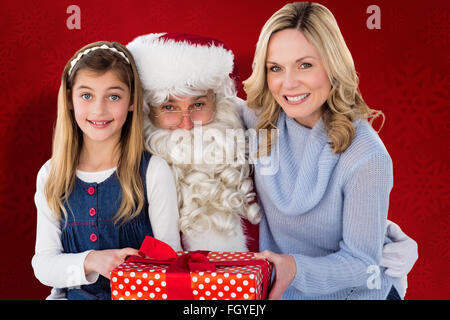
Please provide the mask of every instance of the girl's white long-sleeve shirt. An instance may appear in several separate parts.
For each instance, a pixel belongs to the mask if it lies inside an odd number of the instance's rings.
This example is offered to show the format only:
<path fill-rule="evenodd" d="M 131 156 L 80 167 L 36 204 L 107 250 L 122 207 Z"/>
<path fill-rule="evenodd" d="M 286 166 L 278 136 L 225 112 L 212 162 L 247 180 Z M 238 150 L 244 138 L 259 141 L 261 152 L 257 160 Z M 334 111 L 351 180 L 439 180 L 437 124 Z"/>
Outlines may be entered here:
<path fill-rule="evenodd" d="M 60 288 L 74 287 L 93 283 L 97 281 L 99 275 L 96 271 L 86 275 L 84 271 L 84 261 L 89 251 L 78 253 L 64 253 L 61 238 L 61 228 L 59 220 L 48 206 L 45 195 L 45 186 L 50 169 L 50 159 L 41 168 L 37 176 L 36 191 L 34 199 L 37 210 L 37 225 L 35 253 L 32 259 L 32 265 L 36 278 L 42 283 L 53 288 L 52 292 L 48 299 L 59 298 L 65 298 Z M 179 229 L 179 217 L 175 182 L 170 168 L 165 160 L 157 156 L 153 155 L 150 160 L 146 174 L 147 197 L 149 206 L 148 213 L 154 237 L 169 244 L 175 250 L 182 250 Z M 117 168 L 113 168 L 97 172 L 86 172 L 77 170 L 76 176 L 87 183 L 100 183 L 107 179 Z"/>

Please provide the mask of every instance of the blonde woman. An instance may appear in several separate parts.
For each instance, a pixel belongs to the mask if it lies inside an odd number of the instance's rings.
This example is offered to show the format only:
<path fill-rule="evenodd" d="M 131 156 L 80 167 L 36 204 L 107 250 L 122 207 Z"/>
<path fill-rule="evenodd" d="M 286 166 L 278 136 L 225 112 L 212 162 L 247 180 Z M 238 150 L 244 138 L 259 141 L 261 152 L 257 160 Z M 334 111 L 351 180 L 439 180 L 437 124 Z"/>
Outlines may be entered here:
<path fill-rule="evenodd" d="M 58 111 L 51 159 L 44 164 L 38 174 L 35 201 L 37 209 L 37 231 L 35 253 L 32 264 L 36 277 L 44 284 L 54 288 L 49 298 L 86 299 L 110 299 L 109 273 L 129 255 L 136 255 L 145 236 L 152 235 L 168 243 L 176 250 L 181 249 L 179 234 L 174 180 L 169 167 L 164 160 L 145 151 L 143 135 L 142 89 L 133 58 L 126 48 L 119 43 L 102 41 L 90 44 L 79 50 L 69 61 L 64 68 L 58 102 Z"/>
<path fill-rule="evenodd" d="M 393 185 L 392 161 L 384 145 L 368 121 L 382 112 L 371 110 L 363 100 L 358 88 L 358 79 L 352 58 L 333 15 L 326 7 L 315 3 L 299 2 L 286 5 L 272 16 L 263 27 L 256 48 L 252 75 L 244 83 L 248 107 L 242 111 L 247 127 L 269 130 L 264 143 L 259 143 L 256 157 L 280 164 L 274 174 L 262 174 L 261 162 L 255 161 L 255 184 L 258 196 L 265 212 L 260 225 L 260 250 L 265 250 L 256 256 L 272 261 L 275 266 L 275 282 L 270 294 L 271 299 L 399 299 L 403 291 L 399 278 L 391 277 L 384 269 L 385 262 L 391 260 L 388 243 L 383 250 L 386 255 L 382 257 L 383 244 L 391 242 L 386 236 L 389 195 Z M 406 274 L 415 262 L 417 249 L 413 240 L 409 239 L 402 250 L 410 252 Z M 270 130 L 278 130 L 277 139 L 271 139 Z"/>

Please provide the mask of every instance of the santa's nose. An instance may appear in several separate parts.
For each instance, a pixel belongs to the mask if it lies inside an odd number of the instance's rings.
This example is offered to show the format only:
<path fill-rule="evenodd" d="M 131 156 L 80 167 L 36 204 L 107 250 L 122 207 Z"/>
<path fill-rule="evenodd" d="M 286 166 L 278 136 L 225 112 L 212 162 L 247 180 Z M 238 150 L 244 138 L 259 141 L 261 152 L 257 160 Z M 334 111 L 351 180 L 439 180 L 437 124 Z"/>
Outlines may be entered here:
<path fill-rule="evenodd" d="M 183 117 L 182 121 L 179 125 L 178 128 L 179 128 L 183 129 L 188 130 L 192 129 L 194 125 L 189 115 L 183 115 Z"/>

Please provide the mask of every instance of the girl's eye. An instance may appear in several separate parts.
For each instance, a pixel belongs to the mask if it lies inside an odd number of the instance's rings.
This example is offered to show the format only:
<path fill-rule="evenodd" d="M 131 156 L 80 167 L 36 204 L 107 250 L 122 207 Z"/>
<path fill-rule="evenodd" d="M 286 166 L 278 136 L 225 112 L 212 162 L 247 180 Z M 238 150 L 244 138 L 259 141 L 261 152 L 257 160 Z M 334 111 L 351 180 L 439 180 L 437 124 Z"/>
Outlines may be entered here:
<path fill-rule="evenodd" d="M 269 68 L 271 70 L 269 71 L 276 72 L 277 72 L 281 70 L 281 68 L 277 66 L 273 66 Z"/>
<path fill-rule="evenodd" d="M 85 93 L 81 95 L 81 98 L 84 100 L 90 100 L 92 98 L 91 94 L 87 93 Z"/>
<path fill-rule="evenodd" d="M 308 68 L 312 67 L 312 64 L 308 63 L 302 63 L 300 66 L 301 69 L 308 69 Z"/>
<path fill-rule="evenodd" d="M 114 101 L 118 101 L 120 98 L 120 96 L 116 95 L 111 95 L 110 98 L 110 100 Z"/>

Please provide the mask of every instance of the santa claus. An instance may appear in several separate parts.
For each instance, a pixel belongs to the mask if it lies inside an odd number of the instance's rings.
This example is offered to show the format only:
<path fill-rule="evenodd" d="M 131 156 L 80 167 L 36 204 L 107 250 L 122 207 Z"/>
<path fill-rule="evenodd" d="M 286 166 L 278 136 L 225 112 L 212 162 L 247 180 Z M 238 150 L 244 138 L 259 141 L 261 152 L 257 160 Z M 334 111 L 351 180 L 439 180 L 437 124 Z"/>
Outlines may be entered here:
<path fill-rule="evenodd" d="M 162 33 L 139 36 L 127 45 L 134 57 L 140 74 L 144 91 L 144 134 L 149 150 L 165 159 L 172 169 L 176 184 L 183 246 L 185 250 L 248 251 L 249 240 L 246 220 L 255 225 L 260 221 L 260 209 L 256 201 L 250 167 L 246 157 L 248 151 L 244 129 L 238 110 L 244 102 L 237 97 L 237 79 L 235 70 L 233 53 L 221 42 L 217 40 L 193 35 Z"/>

